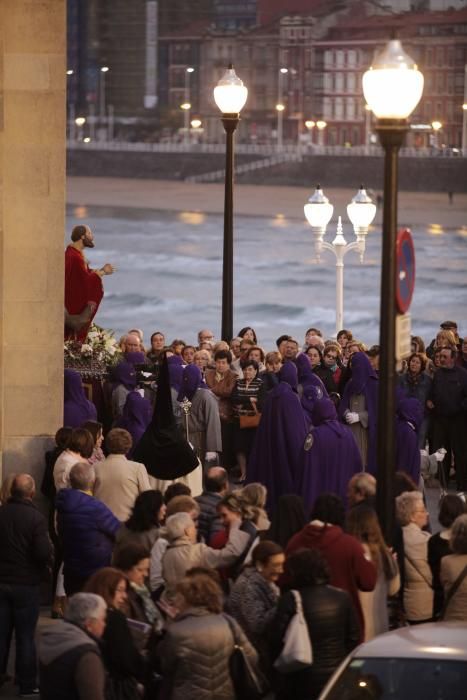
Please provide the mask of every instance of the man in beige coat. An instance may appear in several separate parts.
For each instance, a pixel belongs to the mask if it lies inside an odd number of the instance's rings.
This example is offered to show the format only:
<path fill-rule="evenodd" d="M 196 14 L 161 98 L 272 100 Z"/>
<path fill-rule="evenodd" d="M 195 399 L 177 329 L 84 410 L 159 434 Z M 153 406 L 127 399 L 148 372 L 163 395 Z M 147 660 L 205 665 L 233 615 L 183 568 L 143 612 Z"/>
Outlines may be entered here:
<path fill-rule="evenodd" d="M 124 429 L 114 428 L 108 434 L 104 443 L 110 455 L 101 462 L 95 464 L 96 476 L 96 484 L 94 490 L 94 496 L 106 504 L 118 520 L 125 522 L 129 517 L 132 511 L 136 497 L 141 493 L 151 489 L 148 474 L 145 466 L 141 463 L 130 461 L 125 456 L 132 447 L 132 439 L 130 433 Z"/>

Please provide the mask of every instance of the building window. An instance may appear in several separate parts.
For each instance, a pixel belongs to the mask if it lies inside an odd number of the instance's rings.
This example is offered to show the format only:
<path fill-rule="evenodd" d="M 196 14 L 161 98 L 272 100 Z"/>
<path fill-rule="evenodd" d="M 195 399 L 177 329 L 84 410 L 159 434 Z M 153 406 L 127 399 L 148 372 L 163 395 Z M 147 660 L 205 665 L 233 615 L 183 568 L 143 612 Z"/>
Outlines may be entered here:
<path fill-rule="evenodd" d="M 346 101 L 346 118 L 349 120 L 354 121 L 356 116 L 355 113 L 355 102 L 354 98 L 347 98 Z"/>
<path fill-rule="evenodd" d="M 347 76 L 347 91 L 352 93 L 355 92 L 356 88 L 356 78 L 355 73 L 348 73 Z"/>
<path fill-rule="evenodd" d="M 444 60 L 444 52 L 443 48 L 439 47 L 438 47 L 436 51 L 436 58 L 437 66 L 439 67 L 443 66 Z"/>
<path fill-rule="evenodd" d="M 331 68 L 333 65 L 333 51 L 331 50 L 326 50 L 324 53 L 324 64 L 325 68 Z"/>
<path fill-rule="evenodd" d="M 431 116 L 432 108 L 431 102 L 427 101 L 424 106 L 424 112 L 426 120 L 429 121 L 431 120 Z"/>
<path fill-rule="evenodd" d="M 324 88 L 325 92 L 331 93 L 333 90 L 333 78 L 332 73 L 328 72 L 324 74 Z"/>
<path fill-rule="evenodd" d="M 336 65 L 339 69 L 344 67 L 344 58 L 345 58 L 343 50 L 337 50 L 336 53 Z"/>
<path fill-rule="evenodd" d="M 437 93 L 440 94 L 444 93 L 445 87 L 445 78 L 443 73 L 438 73 L 437 76 Z"/>
<path fill-rule="evenodd" d="M 335 91 L 338 92 L 343 92 L 344 90 L 344 78 L 343 73 L 339 72 L 335 73 Z"/>
<path fill-rule="evenodd" d="M 344 105 L 343 102 L 343 98 L 341 97 L 336 97 L 335 100 L 335 119 L 338 120 L 342 120 L 344 115 L 343 114 Z"/>
<path fill-rule="evenodd" d="M 426 65 L 428 66 L 432 66 L 433 64 L 433 50 L 430 48 L 428 48 L 426 54 Z"/>
<path fill-rule="evenodd" d="M 447 76 L 447 90 L 448 94 L 453 94 L 454 92 L 454 76 L 452 73 L 448 73 Z"/>
<path fill-rule="evenodd" d="M 357 54 L 356 50 L 349 50 L 347 54 L 347 62 L 349 67 L 354 69 L 357 65 Z"/>
<path fill-rule="evenodd" d="M 332 109 L 332 102 L 330 97 L 324 97 L 323 104 L 323 114 L 324 118 L 329 120 L 333 118 Z"/>

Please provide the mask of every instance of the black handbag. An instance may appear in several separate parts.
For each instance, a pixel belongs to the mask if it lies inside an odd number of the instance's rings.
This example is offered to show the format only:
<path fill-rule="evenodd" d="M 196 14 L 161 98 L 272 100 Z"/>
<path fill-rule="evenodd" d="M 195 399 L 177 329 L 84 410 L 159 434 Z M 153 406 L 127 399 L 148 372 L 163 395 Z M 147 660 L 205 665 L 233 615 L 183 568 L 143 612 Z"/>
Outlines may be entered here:
<path fill-rule="evenodd" d="M 226 615 L 223 615 L 230 628 L 234 641 L 234 649 L 229 659 L 229 666 L 230 674 L 237 700 L 258 700 L 263 697 L 267 689 L 267 682 L 258 668 L 254 669 L 243 649 L 234 624 L 232 620 Z"/>

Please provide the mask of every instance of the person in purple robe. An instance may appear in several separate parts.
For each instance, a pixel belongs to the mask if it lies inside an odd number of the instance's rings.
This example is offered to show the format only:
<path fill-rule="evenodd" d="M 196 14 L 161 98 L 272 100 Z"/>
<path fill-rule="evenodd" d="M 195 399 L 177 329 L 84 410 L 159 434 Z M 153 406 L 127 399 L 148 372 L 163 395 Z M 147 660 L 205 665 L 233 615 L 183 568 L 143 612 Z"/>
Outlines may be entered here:
<path fill-rule="evenodd" d="M 421 459 L 419 446 L 418 433 L 423 420 L 423 408 L 419 400 L 415 398 L 405 397 L 398 400 L 396 415 L 396 471 L 403 471 L 409 475 L 415 484 L 419 485 Z"/>
<path fill-rule="evenodd" d="M 123 360 L 113 368 L 112 374 L 113 384 L 111 398 L 113 421 L 113 428 L 118 419 L 123 415 L 123 409 L 129 392 L 135 390 L 137 385 L 137 375 L 134 365 L 126 360 Z"/>
<path fill-rule="evenodd" d="M 295 364 L 297 368 L 298 376 L 298 391 L 303 409 L 311 421 L 311 416 L 315 403 L 325 397 L 328 397 L 328 393 L 321 379 L 314 373 L 308 356 L 301 352 L 295 359 Z"/>
<path fill-rule="evenodd" d="M 299 458 L 308 429 L 308 423 L 297 393 L 298 380 L 296 367 L 292 361 L 286 361 L 279 372 L 279 384 L 269 392 L 263 405 L 261 421 L 258 426 L 254 443 L 247 465 L 247 483 L 260 482 L 267 488 L 267 498 L 266 507 L 269 513 L 273 512 L 281 495 L 296 493 L 295 488 L 299 466 Z"/>
<path fill-rule="evenodd" d="M 363 466 L 365 470 L 376 476 L 377 466 L 376 446 L 377 438 L 378 394 L 378 377 L 367 356 L 364 352 L 356 352 L 350 358 L 352 377 L 346 384 L 339 407 L 339 416 L 343 422 L 349 425 L 354 436 L 361 454 Z"/>
<path fill-rule="evenodd" d="M 359 450 L 350 428 L 339 421 L 334 403 L 327 397 L 315 403 L 312 413 L 312 426 L 302 445 L 302 449 L 300 453 L 295 492 L 302 496 L 306 512 L 311 509 L 317 497 L 324 493 L 333 493 L 341 497 L 346 503 L 348 482 L 353 475 L 362 471 L 362 462 Z"/>
<path fill-rule="evenodd" d="M 83 423 L 89 420 L 97 421 L 97 410 L 93 403 L 87 399 L 85 393 L 82 382 L 81 376 L 77 371 L 69 369 L 64 369 L 64 418 L 63 425 L 68 427 L 75 428 L 81 427 Z"/>
<path fill-rule="evenodd" d="M 116 427 L 125 429 L 131 434 L 133 442 L 132 448 L 127 456 L 130 460 L 140 440 L 151 420 L 152 414 L 152 409 L 150 401 L 142 397 L 138 391 L 130 391 L 127 396 L 123 411 L 123 415 L 117 422 Z"/>

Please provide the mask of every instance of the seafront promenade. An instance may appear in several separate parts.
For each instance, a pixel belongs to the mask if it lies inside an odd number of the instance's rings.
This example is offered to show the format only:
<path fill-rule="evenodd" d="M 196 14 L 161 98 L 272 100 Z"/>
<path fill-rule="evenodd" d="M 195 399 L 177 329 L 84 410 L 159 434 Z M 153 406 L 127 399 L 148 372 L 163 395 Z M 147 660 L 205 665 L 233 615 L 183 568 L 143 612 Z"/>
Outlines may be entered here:
<path fill-rule="evenodd" d="M 209 214 L 222 214 L 224 206 L 224 186 L 220 184 L 204 184 L 159 180 L 89 177 L 67 177 L 67 201 L 68 205 L 93 206 L 130 207 L 163 211 L 199 211 Z M 273 217 L 279 214 L 290 219 L 304 219 L 303 206 L 313 193 L 316 183 L 310 183 L 310 188 L 279 186 L 249 185 L 236 185 L 234 193 L 235 215 Z M 450 205 L 447 192 L 431 193 L 401 192 L 399 196 L 399 226 L 436 225 L 449 228 L 467 227 L 467 193 L 455 194 Z M 334 220 L 339 214 L 346 218 L 346 206 L 357 192 L 358 182 L 354 189 L 326 188 L 326 182 L 321 182 L 323 190 L 334 206 Z M 382 212 L 379 208 L 374 225 L 381 223 Z M 372 194 L 376 204 L 377 190 Z"/>

